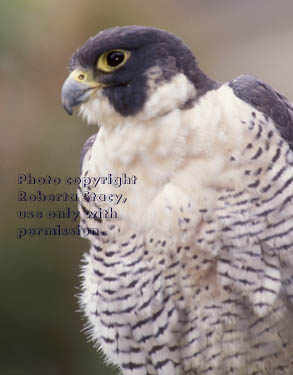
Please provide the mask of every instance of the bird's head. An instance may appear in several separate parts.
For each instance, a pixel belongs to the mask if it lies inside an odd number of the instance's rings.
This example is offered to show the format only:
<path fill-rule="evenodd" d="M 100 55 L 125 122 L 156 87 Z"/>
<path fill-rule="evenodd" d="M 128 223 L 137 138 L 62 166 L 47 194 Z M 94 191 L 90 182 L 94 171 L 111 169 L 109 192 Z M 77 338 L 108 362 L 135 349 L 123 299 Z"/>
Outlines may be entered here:
<path fill-rule="evenodd" d="M 89 122 L 98 123 L 117 116 L 122 118 L 139 115 L 143 118 L 151 118 L 164 113 L 168 113 L 171 109 L 186 107 L 194 100 L 213 87 L 214 83 L 200 71 L 191 52 L 178 37 L 168 32 L 154 28 L 138 26 L 129 26 L 127 27 L 117 27 L 105 30 L 90 39 L 79 49 L 74 53 L 70 61 L 70 74 L 62 87 L 62 101 L 67 113 L 72 114 L 74 106 L 81 105 L 81 111 Z"/>

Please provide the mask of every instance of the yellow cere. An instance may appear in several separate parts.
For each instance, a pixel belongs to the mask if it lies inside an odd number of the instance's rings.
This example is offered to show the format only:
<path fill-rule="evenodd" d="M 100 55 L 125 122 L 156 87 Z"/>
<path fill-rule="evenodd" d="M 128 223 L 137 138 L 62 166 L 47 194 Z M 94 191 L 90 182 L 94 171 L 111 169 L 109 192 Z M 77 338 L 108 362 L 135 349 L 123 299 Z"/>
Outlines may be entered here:
<path fill-rule="evenodd" d="M 92 71 L 88 69 L 77 69 L 73 71 L 72 71 L 70 75 L 75 81 L 79 82 L 84 83 L 89 87 L 97 87 L 102 85 L 94 79 Z"/>

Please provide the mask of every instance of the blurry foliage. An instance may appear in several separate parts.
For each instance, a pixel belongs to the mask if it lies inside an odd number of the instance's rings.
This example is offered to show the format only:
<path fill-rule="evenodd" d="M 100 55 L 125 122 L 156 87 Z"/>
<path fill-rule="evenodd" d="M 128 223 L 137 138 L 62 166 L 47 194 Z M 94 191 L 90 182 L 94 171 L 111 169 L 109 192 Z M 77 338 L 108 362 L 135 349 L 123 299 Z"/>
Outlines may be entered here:
<path fill-rule="evenodd" d="M 87 241 L 74 237 L 32 237 L 21 240 L 16 239 L 16 226 L 53 226 L 59 223 L 65 226 L 71 226 L 71 222 L 56 220 L 28 220 L 16 218 L 16 211 L 23 207 L 17 200 L 17 190 L 35 191 L 35 189 L 74 192 L 73 187 L 60 186 L 57 190 L 51 187 L 17 185 L 17 174 L 30 172 L 36 176 L 50 175 L 65 176 L 79 174 L 79 155 L 84 140 L 97 129 L 85 126 L 77 116 L 67 117 L 60 103 L 60 90 L 67 73 L 66 69 L 69 58 L 73 51 L 89 37 L 104 28 L 118 25 L 139 24 L 164 28 L 174 32 L 184 39 L 196 53 L 200 66 L 215 79 L 226 81 L 242 73 L 251 73 L 268 82 L 292 99 L 293 93 L 291 75 L 293 57 L 292 46 L 293 33 L 292 18 L 293 4 L 291 0 L 283 0 L 281 4 L 273 0 L 244 1 L 238 0 L 181 0 L 118 1 L 110 0 L 1 0 L 0 5 L 0 93 L 2 134 L 0 147 L 2 192 L 0 282 L 1 293 L 0 326 L 1 337 L 0 358 L 0 375 L 43 375 L 112 374 L 117 372 L 105 366 L 82 330 L 84 324 L 77 305 L 80 259 L 88 247 Z M 25 204 L 27 209 L 38 209 L 38 204 Z"/>

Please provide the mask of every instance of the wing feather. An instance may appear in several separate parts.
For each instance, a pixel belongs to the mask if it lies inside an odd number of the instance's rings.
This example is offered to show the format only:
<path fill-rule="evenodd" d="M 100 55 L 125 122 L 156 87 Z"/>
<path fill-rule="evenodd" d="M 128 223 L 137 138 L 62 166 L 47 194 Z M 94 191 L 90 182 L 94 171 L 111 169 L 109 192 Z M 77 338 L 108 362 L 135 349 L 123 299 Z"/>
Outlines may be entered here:
<path fill-rule="evenodd" d="M 97 134 L 98 133 L 91 135 L 86 141 L 83 146 L 80 158 L 80 174 L 82 171 L 83 163 L 86 155 L 91 149 L 95 141 Z"/>
<path fill-rule="evenodd" d="M 293 150 L 293 106 L 286 97 L 280 94 L 267 84 L 259 80 L 252 76 L 246 75 L 242 75 L 228 83 L 233 90 L 235 95 L 258 110 L 262 112 L 273 120 L 283 139 L 288 143 L 290 148 Z"/>

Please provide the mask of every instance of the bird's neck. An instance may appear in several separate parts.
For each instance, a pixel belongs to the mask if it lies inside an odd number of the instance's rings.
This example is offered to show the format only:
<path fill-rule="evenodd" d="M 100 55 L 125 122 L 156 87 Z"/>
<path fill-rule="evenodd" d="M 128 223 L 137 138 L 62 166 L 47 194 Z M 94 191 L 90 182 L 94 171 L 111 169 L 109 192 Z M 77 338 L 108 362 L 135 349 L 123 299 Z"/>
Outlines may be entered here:
<path fill-rule="evenodd" d="M 212 90 L 205 95 L 190 109 L 176 109 L 164 115 L 145 121 L 125 121 L 115 126 L 102 126 L 98 134 L 92 150 L 91 157 L 92 162 L 88 171 L 90 176 L 106 176 L 110 173 L 114 176 L 119 176 L 123 174 L 136 177 L 136 185 L 123 185 L 118 190 L 113 189 L 127 198 L 126 204 L 117 206 L 118 216 L 134 223 L 139 223 L 143 227 L 149 225 L 156 218 L 158 225 L 164 223 L 167 231 L 171 231 L 175 224 L 166 222 L 166 216 L 159 213 L 165 212 L 163 208 L 170 203 L 174 209 L 179 210 L 181 204 L 191 202 L 199 209 L 214 205 L 220 191 L 235 188 L 235 184 L 243 181 L 236 176 L 241 171 L 230 166 L 230 156 L 234 149 L 241 150 L 243 139 L 242 128 L 236 118 L 232 121 L 228 120 L 225 109 L 230 102 L 231 89 L 225 88 L 220 90 Z M 109 186 L 101 185 L 98 193 L 109 193 Z M 234 110 L 234 104 L 230 107 L 230 112 Z"/>
<path fill-rule="evenodd" d="M 229 121 L 226 117 L 225 103 L 233 102 L 233 96 L 229 87 L 224 87 L 219 90 L 212 90 L 202 96 L 192 108 L 184 110 L 177 108 L 167 113 L 148 120 L 140 120 L 131 117 L 113 126 L 102 126 L 98 134 L 93 150 L 94 155 L 93 160 L 100 161 L 96 164 L 100 171 L 92 171 L 101 175 L 109 173 L 120 175 L 127 172 L 137 176 L 141 183 L 150 187 L 160 188 L 180 174 L 182 167 L 186 168 L 192 160 L 198 168 L 200 178 L 206 180 L 206 176 L 218 181 L 225 161 L 233 150 L 241 147 L 243 140 L 242 128 L 237 121 Z M 230 109 L 234 113 L 236 109 L 234 103 Z"/>
<path fill-rule="evenodd" d="M 157 185 L 165 182 L 180 166 L 186 157 L 188 138 L 190 130 L 185 121 L 185 117 L 180 110 L 175 110 L 166 114 L 147 121 L 126 121 L 113 127 L 102 127 L 98 135 L 94 152 L 99 153 L 99 159 L 103 157 L 103 166 L 99 166 L 109 172 L 119 174 L 127 172 L 137 175 L 140 180 L 148 184 Z"/>

